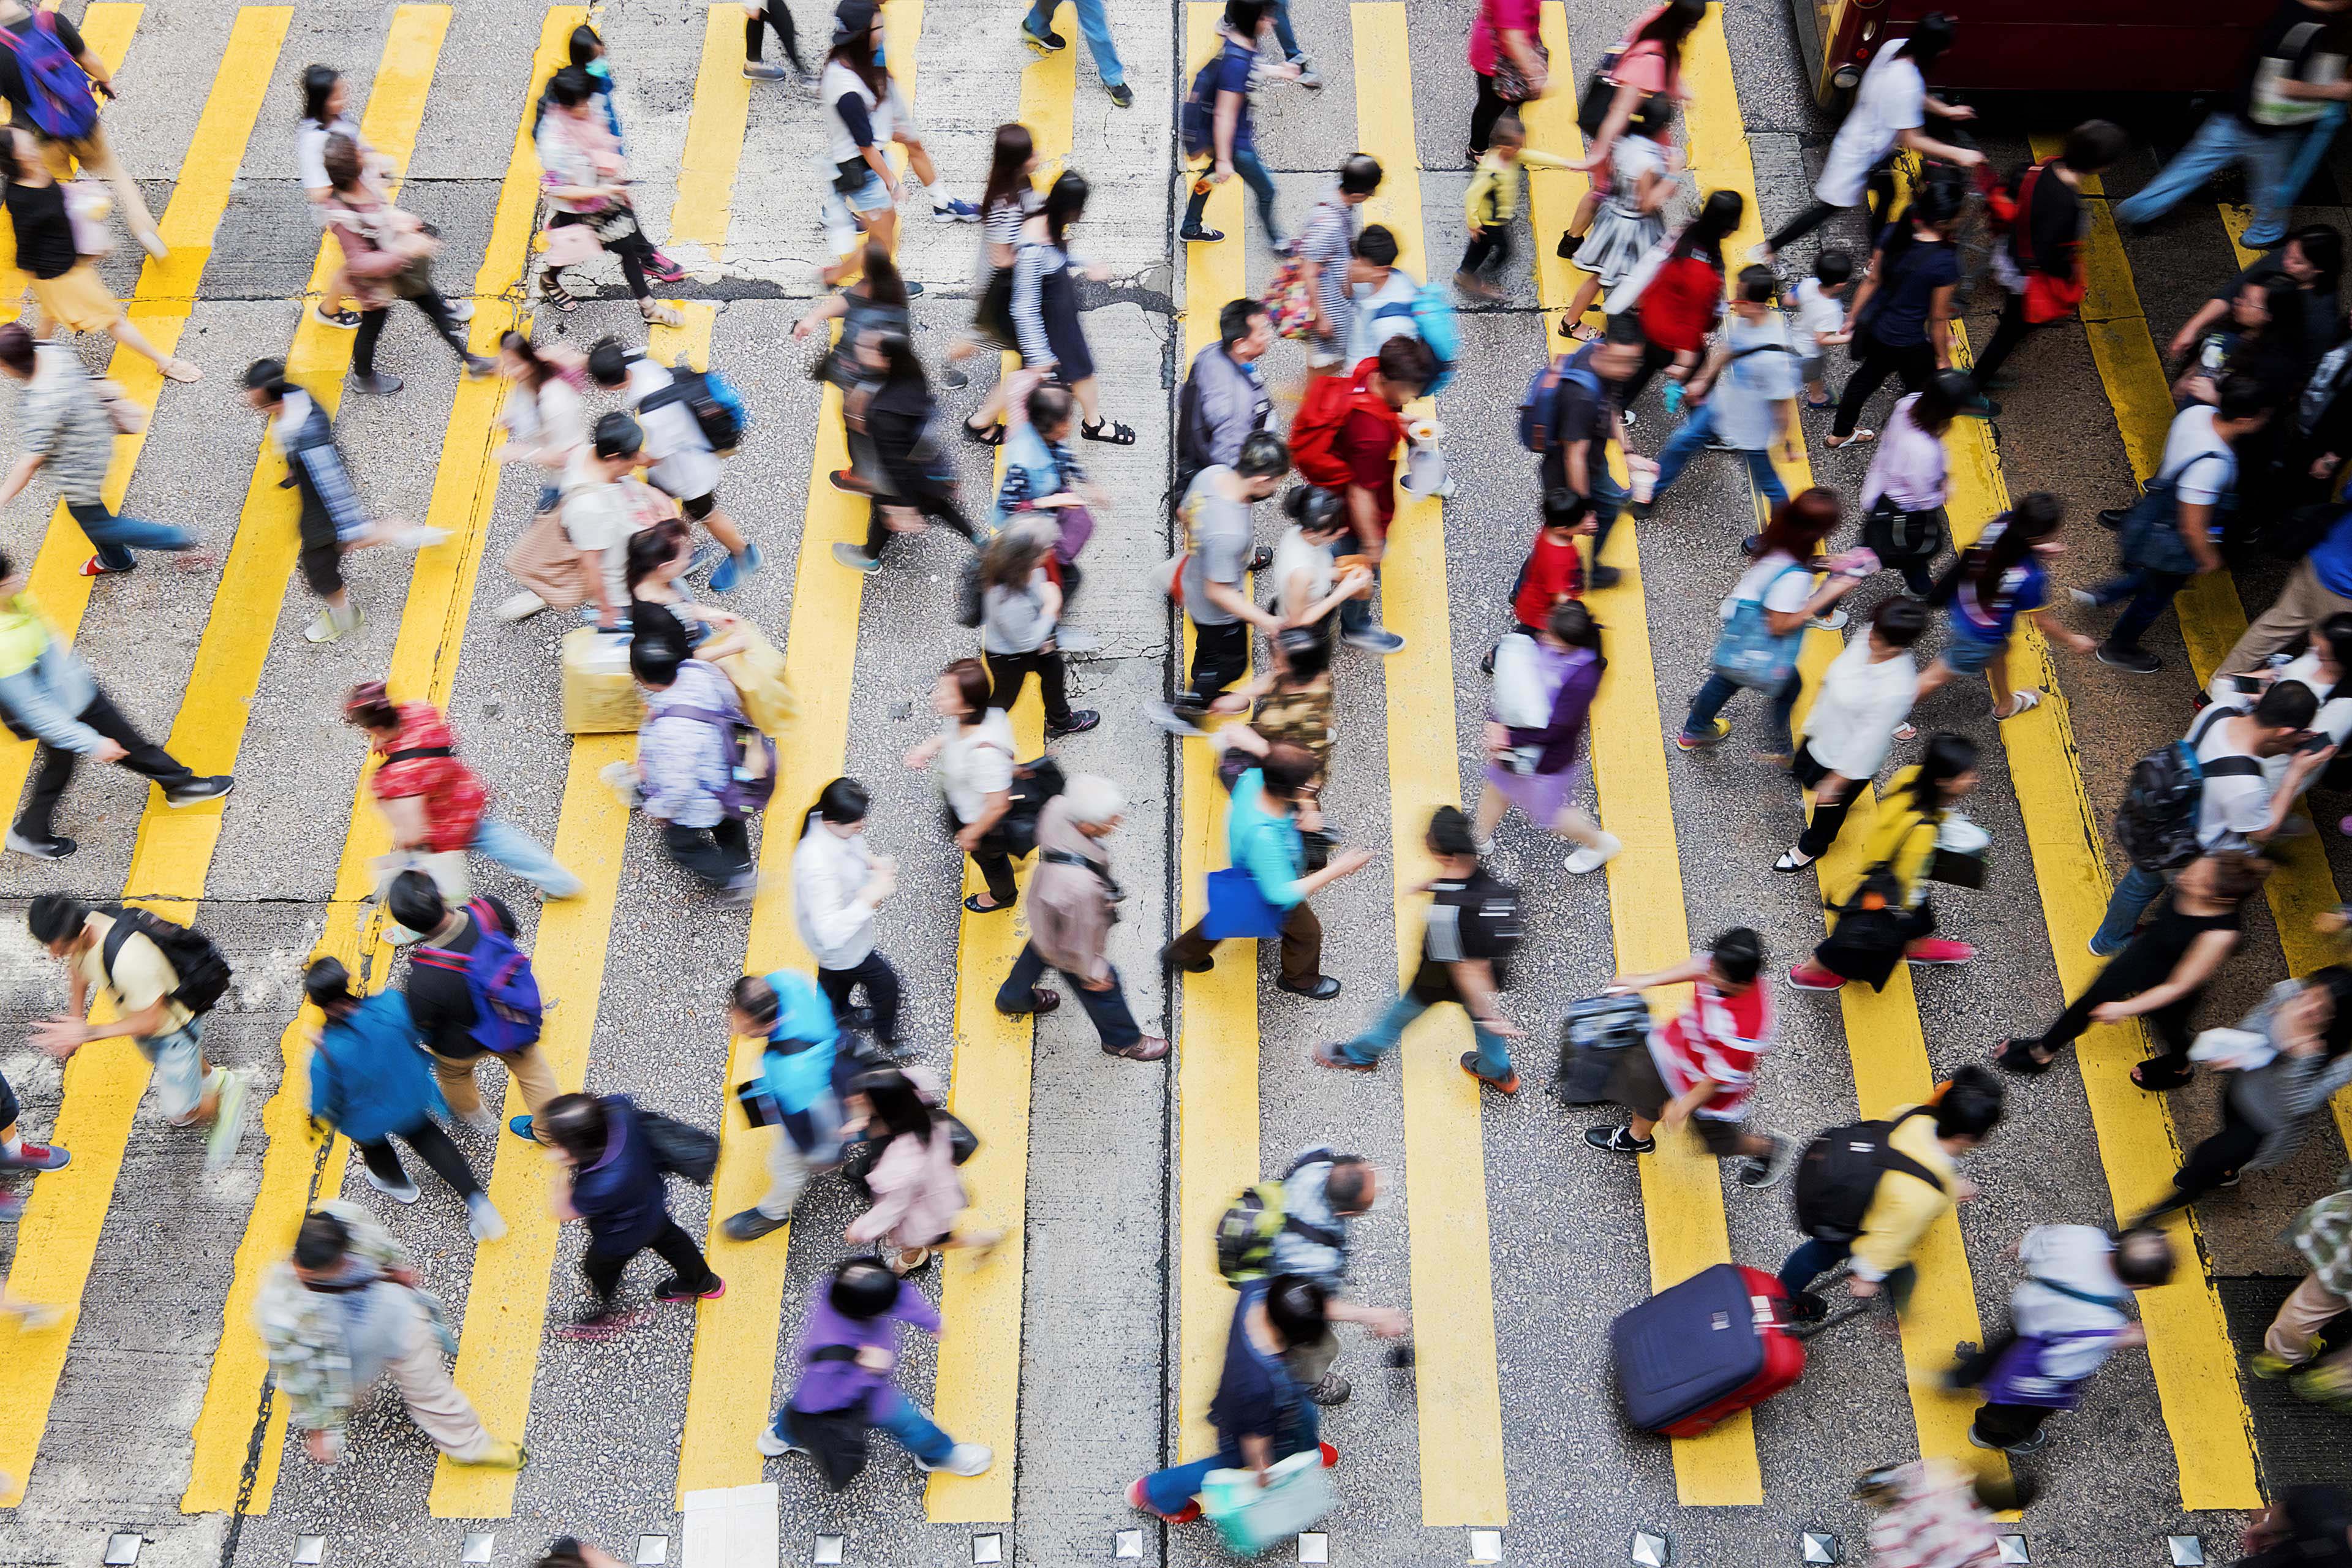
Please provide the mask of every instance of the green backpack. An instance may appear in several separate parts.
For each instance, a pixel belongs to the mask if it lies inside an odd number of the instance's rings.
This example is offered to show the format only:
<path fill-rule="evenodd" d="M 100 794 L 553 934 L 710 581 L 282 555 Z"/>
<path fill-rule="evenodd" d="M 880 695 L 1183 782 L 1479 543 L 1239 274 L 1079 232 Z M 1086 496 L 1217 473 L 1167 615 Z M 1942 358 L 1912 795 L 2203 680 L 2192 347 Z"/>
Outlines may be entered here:
<path fill-rule="evenodd" d="M 1334 1158 L 1330 1150 L 1319 1148 L 1306 1152 L 1284 1173 L 1284 1179 L 1259 1183 L 1245 1188 L 1219 1219 L 1216 1231 L 1216 1252 L 1219 1272 L 1234 1287 L 1267 1277 L 1275 1239 L 1286 1230 L 1328 1247 L 1345 1249 L 1345 1233 L 1307 1222 L 1286 1213 L 1285 1181 L 1303 1167 L 1318 1162 L 1328 1163 Z"/>

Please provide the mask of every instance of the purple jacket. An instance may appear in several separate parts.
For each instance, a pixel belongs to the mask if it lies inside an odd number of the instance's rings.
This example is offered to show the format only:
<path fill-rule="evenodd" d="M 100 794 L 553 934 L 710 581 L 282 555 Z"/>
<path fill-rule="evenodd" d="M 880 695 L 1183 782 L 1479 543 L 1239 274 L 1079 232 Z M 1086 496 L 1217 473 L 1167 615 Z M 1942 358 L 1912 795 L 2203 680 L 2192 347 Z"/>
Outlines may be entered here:
<path fill-rule="evenodd" d="M 1559 679 L 1549 724 L 1539 729 L 1507 728 L 1512 747 L 1541 747 L 1536 772 L 1549 776 L 1573 765 L 1606 661 L 1583 647 L 1562 652 L 1539 642 L 1537 646 L 1548 671 Z"/>
<path fill-rule="evenodd" d="M 887 1311 L 870 1320 L 853 1320 L 835 1310 L 823 1288 L 812 1299 L 795 1353 L 803 1368 L 801 1380 L 789 1403 L 791 1408 L 814 1415 L 841 1410 L 862 1403 L 876 1390 L 892 1383 L 889 1372 L 875 1372 L 850 1360 L 813 1360 L 815 1352 L 830 1346 L 877 1347 L 898 1352 L 898 1336 L 894 1324 L 901 1321 L 936 1335 L 942 1324 L 938 1312 L 913 1285 L 902 1282 L 896 1300 Z"/>

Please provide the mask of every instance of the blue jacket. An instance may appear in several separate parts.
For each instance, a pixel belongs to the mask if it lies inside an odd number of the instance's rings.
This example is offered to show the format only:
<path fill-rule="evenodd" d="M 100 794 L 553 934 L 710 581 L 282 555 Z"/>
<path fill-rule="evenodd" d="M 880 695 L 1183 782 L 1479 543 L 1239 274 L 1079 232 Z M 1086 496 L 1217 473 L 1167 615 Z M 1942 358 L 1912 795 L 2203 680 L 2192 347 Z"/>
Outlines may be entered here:
<path fill-rule="evenodd" d="M 650 1243 L 667 1218 L 667 1185 L 640 1125 L 633 1102 L 624 1096 L 604 1097 L 610 1127 L 605 1149 L 599 1160 L 572 1173 L 572 1205 L 587 1225 L 593 1247 L 606 1254 L 634 1252 Z"/>
<path fill-rule="evenodd" d="M 363 1000 L 348 1016 L 327 1020 L 310 1064 L 310 1114 L 358 1143 L 378 1142 L 390 1133 L 408 1131 L 445 1107 L 429 1060 L 423 1051 L 404 994 L 388 989 Z"/>
<path fill-rule="evenodd" d="M 779 970 L 763 977 L 778 996 L 779 1014 L 763 1057 L 763 1076 L 767 1089 L 783 1117 L 782 1130 L 801 1153 L 829 1163 L 838 1147 L 841 1110 L 834 1081 L 840 1034 L 831 1005 L 814 981 L 799 971 Z"/>

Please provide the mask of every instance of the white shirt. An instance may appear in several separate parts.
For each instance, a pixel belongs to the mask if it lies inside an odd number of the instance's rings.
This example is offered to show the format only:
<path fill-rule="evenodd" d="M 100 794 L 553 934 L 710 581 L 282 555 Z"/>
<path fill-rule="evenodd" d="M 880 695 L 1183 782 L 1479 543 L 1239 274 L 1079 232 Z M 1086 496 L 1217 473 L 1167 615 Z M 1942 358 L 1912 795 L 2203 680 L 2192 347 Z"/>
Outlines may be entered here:
<path fill-rule="evenodd" d="M 1307 542 L 1302 529 L 1294 523 L 1286 530 L 1276 546 L 1267 573 L 1275 591 L 1275 605 L 1281 611 L 1294 576 L 1303 572 L 1307 574 L 1306 602 L 1309 605 L 1319 602 L 1330 593 L 1336 576 L 1334 560 L 1328 550 Z"/>
<path fill-rule="evenodd" d="M 682 503 L 713 494 L 719 478 L 719 459 L 705 439 L 692 412 L 682 400 L 646 410 L 641 405 L 650 395 L 672 384 L 670 371 L 646 357 L 630 360 L 625 396 L 644 432 L 646 455 L 654 460 L 647 475 L 654 485 Z"/>
<path fill-rule="evenodd" d="M 1843 328 L 1843 302 L 1826 295 L 1818 278 L 1807 277 L 1800 281 L 1794 293 L 1800 331 L 1804 333 L 1812 347 L 1819 348 L 1818 338 L 1837 333 Z"/>
<path fill-rule="evenodd" d="M 520 384 L 511 388 L 499 417 L 518 441 L 529 442 L 551 454 L 576 453 L 587 440 L 583 405 L 579 394 L 560 375 L 555 375 L 535 395 Z"/>
<path fill-rule="evenodd" d="M 1830 665 L 1804 723 L 1804 744 L 1815 763 L 1850 780 L 1873 778 L 1886 761 L 1895 727 L 1905 720 L 1916 699 L 1919 677 L 1907 649 L 1882 661 L 1873 662 L 1870 632 L 1857 628 L 1843 652 Z"/>
<path fill-rule="evenodd" d="M 2214 504 L 2232 489 L 2236 474 L 2236 458 L 2231 447 L 2213 431 L 2218 411 L 2213 405 L 2196 405 L 2179 413 L 2169 426 L 2158 474 L 2173 483 L 2178 501 L 2194 504 Z"/>
<path fill-rule="evenodd" d="M 1784 570 L 1796 563 L 1792 555 L 1778 550 L 1759 560 L 1738 580 L 1722 611 L 1724 619 L 1729 619 L 1732 606 L 1741 602 L 1760 602 L 1766 610 L 1788 615 L 1803 609 L 1814 593 L 1815 580 L 1812 572 Z"/>
<path fill-rule="evenodd" d="M 564 473 L 560 516 L 564 531 L 577 549 L 600 552 L 607 591 L 613 602 L 625 607 L 630 600 L 625 583 L 626 546 L 638 526 L 635 511 L 628 505 L 622 481 L 606 481 L 588 466 L 595 460 L 589 448 L 577 448 Z"/>
<path fill-rule="evenodd" d="M 326 171 L 323 161 L 326 145 L 331 136 L 341 135 L 352 141 L 364 154 L 367 149 L 356 124 L 344 115 L 324 125 L 306 118 L 298 127 L 294 147 L 298 175 L 307 193 L 331 189 L 332 183 Z"/>
<path fill-rule="evenodd" d="M 2019 1244 L 2019 1260 L 2027 1277 L 2011 1294 L 2011 1319 L 2017 1332 L 2041 1337 L 2093 1331 L 2119 1331 L 2130 1320 L 2133 1292 L 2120 1279 L 2114 1268 L 2115 1245 L 2103 1229 L 2081 1225 L 2044 1225 L 2030 1229 Z M 2115 1348 L 2113 1338 L 2086 1337 L 2070 1340 L 2043 1352 L 2042 1368 L 2050 1376 L 2071 1380 L 2090 1376 Z M 2118 1303 L 2112 1307 L 2081 1300 L 2083 1294 Z M 2039 1281 L 2052 1281 L 2079 1294 L 2070 1295 Z"/>
<path fill-rule="evenodd" d="M 875 951 L 875 908 L 857 903 L 856 896 L 874 874 L 862 833 L 845 839 L 829 829 L 815 811 L 811 813 L 792 857 L 792 882 L 794 921 L 801 938 L 822 969 L 837 971 L 854 968 Z"/>
<path fill-rule="evenodd" d="M 835 165 L 863 158 L 863 151 L 841 118 L 837 105 L 844 94 L 854 94 L 866 107 L 871 127 L 873 146 L 879 150 L 892 141 L 902 108 L 894 81 L 886 96 L 878 100 L 857 74 L 839 60 L 829 60 L 822 72 L 817 94 L 825 110 L 829 157 Z"/>
<path fill-rule="evenodd" d="M 2267 772 L 2252 775 L 2216 775 L 2209 772 L 2203 781 L 2200 801 L 2198 837 L 2200 847 L 2208 853 L 2251 848 L 2246 835 L 2267 823 L 2275 788 Z M 2227 709 L 2208 709 L 2188 735 L 2201 764 L 2222 757 L 2249 755 L 2231 735 L 2236 712 Z"/>
<path fill-rule="evenodd" d="M 976 726 L 967 727 L 953 719 L 943 721 L 943 744 L 936 763 L 946 797 L 959 822 L 968 824 L 982 816 L 988 796 L 1011 788 L 1014 754 L 1014 738 L 1007 711 L 991 708 Z"/>
<path fill-rule="evenodd" d="M 1924 125 L 1927 92 L 1922 73 L 1906 50 L 1889 49 L 1879 54 L 1865 69 L 1851 110 L 1836 134 L 1815 192 L 1821 201 L 1838 207 L 1853 207 L 1863 203 L 1868 173 L 1893 149 L 1899 132 Z"/>
<path fill-rule="evenodd" d="M 1351 289 L 1355 305 L 1346 354 L 1346 363 L 1350 366 L 1377 354 L 1381 344 L 1394 336 L 1420 336 L 1417 322 L 1409 310 L 1398 312 L 1383 320 L 1373 320 L 1382 307 L 1397 303 L 1410 304 L 1420 292 L 1421 285 L 1400 268 L 1391 268 L 1388 279 L 1376 289 L 1359 292 Z"/>
<path fill-rule="evenodd" d="M 2321 662 L 2317 652 L 2308 649 L 2278 669 L 2277 679 L 2304 683 L 2322 701 L 2312 728 L 2340 747 L 2352 738 L 2352 679 L 2332 689 L 2321 671 Z M 2261 759 L 2265 777 L 2273 790 L 2283 785 L 2287 770 L 2295 759 L 2292 752 Z M 2210 685 L 2216 700 L 2240 705 L 2251 700 L 2248 694 L 2237 692 L 2230 684 L 2231 677 L 2218 675 Z M 2317 770 L 2305 777 L 2301 793 L 2306 793 L 2321 777 Z"/>

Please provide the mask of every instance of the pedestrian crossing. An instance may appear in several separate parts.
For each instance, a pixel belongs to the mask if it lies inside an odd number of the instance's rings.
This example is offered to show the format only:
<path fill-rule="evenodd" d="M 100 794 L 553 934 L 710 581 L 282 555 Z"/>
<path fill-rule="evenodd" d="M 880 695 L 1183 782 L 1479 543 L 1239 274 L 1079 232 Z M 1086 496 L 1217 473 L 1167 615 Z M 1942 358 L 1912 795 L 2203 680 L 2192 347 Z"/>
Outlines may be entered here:
<path fill-rule="evenodd" d="M 1425 1528 L 1510 1523 L 1480 1089 L 1454 1065 L 1469 1035 L 1459 1011 L 1443 1008 L 1409 1031 L 1400 1059 L 1414 1319 L 1419 1516 Z M 1012 1231 L 992 1258 L 948 1256 L 936 1406 L 940 1425 L 1000 1454 L 988 1476 L 929 1479 L 922 1515 L 935 1524 L 1011 1521 L 1022 1376 L 1023 1250 L 1033 1025 L 995 1013 L 992 994 L 1026 934 L 1020 918 L 965 916 L 957 940 L 953 1104 L 988 1132 L 966 1175 L 979 1214 Z M 1250 944 L 1233 944 L 1209 973 L 1182 977 L 1177 1107 L 1175 1450 L 1196 1452 L 1231 1298 L 1209 1246 L 1215 1215 L 1259 1170 L 1257 965 Z M 286 1078 L 259 1120 L 267 1152 L 226 1299 L 182 1507 L 190 1513 L 270 1511 L 286 1437 L 249 1323 L 252 1297 L 313 1196 L 340 1189 L 348 1149 L 307 1135 L 307 1010 L 285 1030 Z M 808 963 L 791 921 L 789 864 L 801 806 L 845 766 L 863 579 L 831 561 L 832 543 L 863 539 L 865 504 L 824 482 L 847 459 L 838 395 L 827 390 L 816 428 L 785 657 L 803 710 L 780 777 L 743 963 L 747 973 Z M 1612 629 L 1591 742 L 1603 824 L 1627 846 L 1607 875 L 1618 966 L 1659 968 L 1690 951 L 1681 862 L 1633 522 L 1612 541 L 1624 580 L 1592 601 Z M 718 1227 L 763 1190 L 765 1138 L 729 1115 L 710 1206 L 709 1255 L 730 1294 L 698 1305 L 677 1457 L 677 1493 L 759 1480 L 758 1432 L 783 1333 L 790 1233 L 735 1245 Z M 1388 622 L 1410 640 L 1385 669 L 1399 972 L 1419 960 L 1413 888 L 1428 875 L 1421 838 L 1433 805 L 1461 800 L 1459 753 L 1425 742 L 1457 723 L 1442 501 L 1402 500 L 1381 589 Z M 598 773 L 633 752 L 627 735 L 572 741 L 554 854 L 588 883 L 581 898 L 546 906 L 533 946 L 553 1010 L 541 1047 L 567 1089 L 586 1080 L 623 879 L 628 814 Z M 489 1188 L 511 1231 L 474 1254 L 456 1375 L 499 1436 L 529 1430 L 558 1247 L 541 1151 L 501 1133 Z M 263 447 L 169 748 L 202 772 L 227 771 L 236 758 L 294 559 L 290 503 Z M 459 384 L 424 521 L 452 537 L 418 555 L 389 672 L 394 690 L 448 700 L 497 490 L 495 420 L 503 383 Z M 173 255 L 143 267 L 131 316 L 167 355 L 186 320 L 293 14 L 289 6 L 243 7 L 161 225 Z M 34 1184 L 12 1271 L 28 1299 L 74 1302 L 85 1289 L 147 1072 L 124 1041 L 74 1063 L 55 1131 L 75 1164 Z M 2043 648 L 2021 626 L 2019 659 L 2052 697 L 2003 729 L 2060 974 L 2072 991 L 2093 972 L 2081 952 L 2105 889 L 2097 814 L 2083 795 L 2066 710 Z M 2230 1344 L 2210 1286 L 2194 1277 L 2143 1299 L 2184 1507 L 2245 1508 L 2260 1496 Z M 1389 225 L 1413 271 L 1430 268 L 1412 96 L 1416 43 L 1401 0 L 1357 0 L 1349 7 L 1360 142 L 1389 173 L 1366 218 Z M 750 105 L 732 0 L 709 7 L 668 243 L 682 261 L 725 261 Z M 1948 1217 L 1922 1247 L 1923 1282 L 1904 1342 L 1921 1451 L 1966 1458 L 1967 1406 L 1935 1382 L 1952 1342 L 1982 1333 L 1959 1226 Z M 473 287 L 477 353 L 519 320 L 538 191 L 529 107 L 587 11 L 558 6 L 544 16 L 484 260 Z M 2099 1028 L 2083 1041 L 2084 1077 L 2116 1211 L 2141 1207 L 2171 1171 L 2176 1147 L 2163 1106 L 2117 1084 L 2141 1047 L 2136 1030 Z M 1653 1283 L 1663 1287 L 1732 1253 L 1719 1171 L 1686 1140 L 1668 1140 L 1640 1167 Z M 1907 973 L 1879 993 L 1840 995 L 1862 1112 L 1925 1098 L 1935 1078 Z M 401 5 L 391 15 L 362 130 L 404 165 L 414 146 L 453 15 L 449 5 Z M 1750 215 L 1735 251 L 1761 229 L 1719 5 L 1693 40 L 1690 159 L 1698 188 L 1741 188 Z M 197 913 L 222 826 L 220 807 L 164 815 L 152 803 L 140 823 L 128 892 L 176 919 Z M 70 1324 L 0 1359 L 0 1473 L 31 1475 L 71 1336 Z M 1688 1505 L 1757 1506 L 1767 1500 L 1754 1425 L 1746 1415 L 1674 1448 L 1677 1495 Z M 1184 359 L 1214 339 L 1216 306 L 1245 291 L 1240 187 L 1214 195 L 1208 221 L 1234 238 L 1190 249 L 1184 281 Z M 319 949 L 385 977 L 388 952 L 354 921 L 383 833 L 361 785 Z M 1180 929 L 1198 915 L 1202 877 L 1223 860 L 1223 797 L 1203 747 L 1180 749 Z M 1028 66 L 1018 101 L 1048 178 L 1071 152 L 1075 50 Z M 79 534 L 60 510 L 37 560 L 34 591 L 68 635 L 89 602 Z M 2005 503 L 1998 456 L 1980 426 L 1956 430 L 1954 521 L 1968 535 Z M 434 1518 L 491 1521 L 515 1511 L 517 1477 L 443 1464 L 431 1483 Z M 293 375 L 334 406 L 351 342 L 305 314 L 288 354 Z M 713 307 L 686 300 L 687 325 L 654 334 L 655 357 L 709 362 Z M 922 0 L 889 0 L 892 69 L 913 100 Z M 129 55 L 141 6 L 97 4 L 84 31 L 111 65 Z M 1564 228 L 1581 183 L 1545 173 L 1529 180 L 1536 234 Z M 1573 97 L 1559 91 L 1527 114 L 1534 144 L 1575 150 Z M 1821 873 L 1823 889 L 1851 884 L 1870 819 L 1864 800 Z M 1547 335 L 1575 281 L 1545 242 L 1535 264 Z M 2130 290 L 2103 207 L 2094 232 L 2094 289 Z M 1567 9 L 1554 0 L 1542 17 L 1556 79 L 1572 82 Z M 1187 5 L 1184 61 L 1207 58 L 1219 5 Z M 150 363 L 118 351 L 111 374 L 150 405 L 162 390 Z M 2304 969 L 2289 901 L 2334 894 L 2273 889 L 2292 968 Z M 1014 714 L 1024 757 L 1044 749 L 1038 700 L 1027 694 Z M 2147 399 L 2117 400 L 2118 421 L 2144 466 Z M 107 498 L 119 504 L 144 437 L 120 437 Z M 759 1070 L 760 1041 L 735 1040 L 719 1091 Z M 0 748 L 0 792 L 21 792 L 31 747 Z M 2135 312 L 2093 323 L 2125 367 Z M 1532 1086 L 1549 1045 L 1533 1018 L 1519 1057 Z M 2236 634 L 2219 621 L 2191 637 L 2216 656 Z M 1813 633 L 1806 666 L 1816 676 L 1838 639 Z M 322 245 L 309 289 L 322 287 L 334 252 Z"/>

